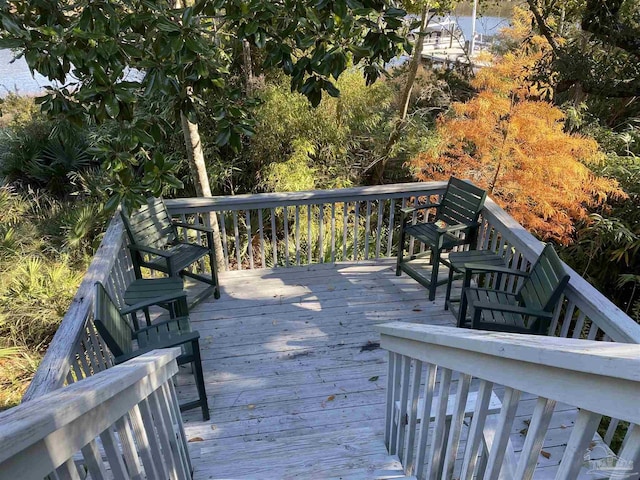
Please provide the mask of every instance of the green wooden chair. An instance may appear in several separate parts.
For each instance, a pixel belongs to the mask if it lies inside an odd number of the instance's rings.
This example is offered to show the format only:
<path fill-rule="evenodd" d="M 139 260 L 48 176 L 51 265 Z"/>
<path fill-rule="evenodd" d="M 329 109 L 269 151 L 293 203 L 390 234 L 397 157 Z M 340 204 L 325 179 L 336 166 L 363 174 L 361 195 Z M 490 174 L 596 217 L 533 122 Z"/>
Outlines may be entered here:
<path fill-rule="evenodd" d="M 171 277 L 176 276 L 189 276 L 210 286 L 198 296 L 194 303 L 209 295 L 213 291 L 215 299 L 220 297 L 213 240 L 213 233 L 212 229 L 202 226 L 173 222 L 171 217 L 162 199 L 151 198 L 139 209 L 130 213 L 122 205 L 121 214 L 130 242 L 129 248 L 131 252 L 136 278 L 142 278 L 141 269 L 143 267 L 162 272 Z M 177 226 L 206 235 L 206 245 L 182 241 L 178 235 Z M 188 268 L 208 255 L 211 277 L 189 271 Z"/>
<path fill-rule="evenodd" d="M 200 333 L 191 331 L 189 317 L 185 316 L 159 322 L 135 331 L 127 321 L 126 315 L 158 303 L 165 303 L 171 300 L 167 297 L 160 297 L 142 302 L 123 309 L 119 309 L 101 283 L 96 281 L 96 296 L 94 308 L 94 321 L 96 328 L 114 356 L 115 363 L 119 364 L 138 356 L 156 349 L 182 346 L 182 353 L 177 360 L 178 365 L 191 363 L 195 377 L 198 394 L 198 400 L 188 402 L 180 405 L 181 411 L 201 407 L 204 421 L 210 418 L 201 362 L 199 343 Z M 132 343 L 135 339 L 137 347 Z"/>
<path fill-rule="evenodd" d="M 459 326 L 469 326 L 474 329 L 547 335 L 553 315 L 553 312 L 570 278 L 553 247 L 547 244 L 529 272 L 494 266 L 469 263 L 465 264 L 465 275 L 482 274 L 495 274 L 499 278 L 494 282 L 495 288 L 482 288 L 466 287 L 463 292 L 469 313 L 469 319 L 463 311 L 458 323 Z M 514 294 L 500 289 L 502 275 L 515 275 L 523 278 L 519 287 Z"/>
<path fill-rule="evenodd" d="M 437 286 L 445 284 L 448 280 L 438 281 L 438 272 L 440 263 L 448 265 L 446 258 L 441 258 L 441 252 L 463 245 L 470 245 L 471 249 L 475 248 L 479 224 L 478 219 L 486 198 L 486 192 L 470 183 L 451 176 L 446 190 L 440 203 L 420 205 L 416 207 L 402 209 L 402 220 L 400 242 L 398 248 L 396 275 L 400 276 L 404 272 L 429 289 L 429 299 L 434 301 Z M 410 255 L 408 262 L 404 257 L 404 248 L 406 239 L 412 237 L 428 246 L 428 250 L 424 254 Z M 432 222 L 411 224 L 411 216 L 416 210 L 436 208 L 435 216 Z M 423 256 L 430 254 L 430 263 L 432 267 L 430 278 L 425 277 L 419 268 L 412 265 L 410 261 Z"/>

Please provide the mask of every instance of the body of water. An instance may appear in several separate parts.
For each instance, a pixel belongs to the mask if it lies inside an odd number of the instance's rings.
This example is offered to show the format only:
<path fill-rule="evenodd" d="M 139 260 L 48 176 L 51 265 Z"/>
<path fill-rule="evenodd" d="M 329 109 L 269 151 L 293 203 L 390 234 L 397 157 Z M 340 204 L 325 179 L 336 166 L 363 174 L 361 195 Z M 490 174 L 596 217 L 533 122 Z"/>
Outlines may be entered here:
<path fill-rule="evenodd" d="M 23 57 L 12 62 L 14 55 L 12 51 L 0 49 L 0 97 L 6 96 L 10 92 L 26 95 L 31 95 L 40 93 L 50 82 L 44 77 L 36 73 L 33 77 Z M 498 34 L 501 28 L 508 26 L 508 19 L 500 17 L 488 17 L 478 17 L 476 21 L 476 32 L 483 36 Z M 470 40 L 472 31 L 472 20 L 470 16 L 455 16 L 451 15 L 451 20 L 455 20 L 464 34 L 465 40 Z M 436 22 L 440 20 L 436 18 L 432 21 Z"/>
<path fill-rule="evenodd" d="M 24 95 L 36 94 L 42 91 L 50 82 L 44 77 L 36 73 L 35 78 L 31 73 L 24 59 L 20 58 L 12 62 L 14 55 L 13 51 L 0 49 L 0 97 L 4 97 L 9 93 L 16 93 Z"/>

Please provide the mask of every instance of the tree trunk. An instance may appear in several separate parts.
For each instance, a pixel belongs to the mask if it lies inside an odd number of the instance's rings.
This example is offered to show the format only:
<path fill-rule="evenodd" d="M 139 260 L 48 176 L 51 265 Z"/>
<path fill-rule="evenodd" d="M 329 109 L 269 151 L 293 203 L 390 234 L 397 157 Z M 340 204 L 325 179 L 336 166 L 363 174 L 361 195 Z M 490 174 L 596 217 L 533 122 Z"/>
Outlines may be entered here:
<path fill-rule="evenodd" d="M 181 112 L 181 121 L 187 154 L 189 166 L 196 190 L 196 194 L 201 197 L 212 197 L 201 141 L 197 124 L 190 122 L 184 113 Z M 210 225 L 213 230 L 214 248 L 216 259 L 216 265 L 219 272 L 225 270 L 225 264 L 217 213 L 212 211 L 209 217 Z"/>
<path fill-rule="evenodd" d="M 251 48 L 249 43 L 246 39 L 242 39 L 242 52 L 244 70 L 245 82 L 246 94 L 250 97 L 253 93 L 254 81 L 253 76 L 252 65 Z"/>
<path fill-rule="evenodd" d="M 416 40 L 414 44 L 412 58 L 410 62 L 407 78 L 400 103 L 399 113 L 399 117 L 387 143 L 380 159 L 375 166 L 373 175 L 374 183 L 382 183 L 385 169 L 389 160 L 389 153 L 400 137 L 401 132 L 406 123 L 411 95 L 419 67 L 421 62 L 423 46 L 429 19 L 429 2 L 426 2 L 421 13 L 421 18 L 420 29 Z"/>

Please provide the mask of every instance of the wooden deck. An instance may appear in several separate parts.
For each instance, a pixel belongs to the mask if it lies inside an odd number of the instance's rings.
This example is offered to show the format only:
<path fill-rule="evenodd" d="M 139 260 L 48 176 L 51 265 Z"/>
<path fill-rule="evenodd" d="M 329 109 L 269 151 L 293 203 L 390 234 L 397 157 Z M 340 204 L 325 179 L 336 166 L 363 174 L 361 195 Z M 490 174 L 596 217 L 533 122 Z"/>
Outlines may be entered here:
<path fill-rule="evenodd" d="M 406 275 L 395 277 L 395 261 L 381 261 L 233 272 L 221 274 L 222 295 L 219 300 L 211 299 L 197 306 L 191 314 L 193 328 L 200 332 L 204 371 L 211 411 L 211 421 L 203 422 L 199 410 L 184 413 L 185 427 L 197 479 L 296 478 L 396 478 L 401 475 L 400 464 L 386 453 L 383 438 L 386 386 L 386 353 L 378 348 L 378 336 L 372 325 L 395 320 L 454 326 L 454 317 L 443 309 L 444 287 L 439 287 L 437 301 L 428 302 L 426 290 Z M 556 409 L 538 466 L 536 478 L 553 476 L 570 433 L 576 410 L 559 405 Z M 516 452 L 522 448 L 525 432 L 536 401 L 524 394 L 521 401 L 511 438 Z M 188 398 L 195 395 L 192 375 L 180 374 L 178 394 Z"/>

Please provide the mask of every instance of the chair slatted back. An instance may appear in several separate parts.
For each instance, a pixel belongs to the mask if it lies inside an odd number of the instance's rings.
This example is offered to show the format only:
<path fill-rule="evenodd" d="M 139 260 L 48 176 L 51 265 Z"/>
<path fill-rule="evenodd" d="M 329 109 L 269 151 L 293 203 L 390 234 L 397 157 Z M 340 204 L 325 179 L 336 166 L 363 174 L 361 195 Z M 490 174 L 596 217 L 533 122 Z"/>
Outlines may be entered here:
<path fill-rule="evenodd" d="M 96 293 L 94 311 L 94 322 L 99 333 L 111 351 L 113 355 L 117 357 L 129 353 L 133 350 L 132 343 L 133 328 L 129 324 L 121 315 L 117 306 L 104 287 L 99 281 L 95 283 Z"/>
<path fill-rule="evenodd" d="M 162 199 L 156 198 L 150 198 L 145 205 L 128 215 L 124 208 L 121 211 L 122 216 L 130 241 L 135 244 L 147 246 L 158 249 L 163 249 L 177 241 L 177 233 L 167 209 Z"/>
<path fill-rule="evenodd" d="M 441 220 L 450 225 L 463 224 L 471 224 L 477 222 L 486 198 L 486 192 L 472 184 L 456 178 L 451 177 L 436 215 L 436 220 Z"/>
<path fill-rule="evenodd" d="M 566 271 L 554 248 L 548 243 L 532 267 L 529 275 L 523 283 L 518 293 L 520 299 L 526 307 L 547 311 L 552 311 L 556 304 L 559 300 L 563 290 L 567 284 L 570 277 Z"/>

